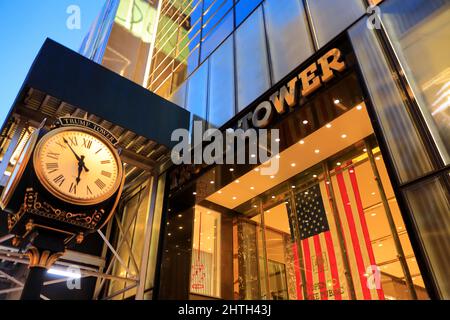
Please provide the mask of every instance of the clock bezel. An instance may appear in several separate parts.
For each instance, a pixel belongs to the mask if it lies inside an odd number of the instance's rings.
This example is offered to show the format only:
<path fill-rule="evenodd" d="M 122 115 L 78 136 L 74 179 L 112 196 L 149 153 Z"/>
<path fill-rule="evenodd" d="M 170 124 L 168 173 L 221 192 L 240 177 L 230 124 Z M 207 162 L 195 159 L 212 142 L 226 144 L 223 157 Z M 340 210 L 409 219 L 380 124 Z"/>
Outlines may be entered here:
<path fill-rule="evenodd" d="M 123 165 L 117 150 L 107 139 L 97 132 L 91 129 L 77 126 L 66 126 L 58 128 L 52 130 L 43 136 L 38 143 L 34 151 L 33 158 L 33 163 L 35 172 L 40 182 L 45 188 L 46 190 L 59 199 L 74 205 L 87 206 L 99 204 L 111 198 L 117 191 L 122 183 L 123 177 Z M 113 186 L 109 192 L 102 195 L 102 196 L 91 199 L 75 199 L 63 193 L 54 187 L 46 178 L 43 170 L 40 165 L 41 153 L 42 146 L 50 139 L 60 133 L 66 131 L 79 131 L 93 136 L 106 145 L 114 156 L 118 169 L 118 174 Z"/>
<path fill-rule="evenodd" d="M 18 161 L 15 163 L 11 172 L 11 175 L 6 184 L 0 196 L 0 207 L 3 211 L 6 209 L 22 177 L 27 166 L 30 161 L 31 155 L 36 146 L 40 130 L 41 129 L 35 129 L 31 134 L 20 153 L 18 158 L 20 158 L 25 151 L 26 153 L 20 165 Z M 6 187 L 11 179 L 15 179 L 11 181 L 11 186 L 7 192 Z M 16 175 L 14 177 L 14 171 L 17 169 L 18 170 Z"/>

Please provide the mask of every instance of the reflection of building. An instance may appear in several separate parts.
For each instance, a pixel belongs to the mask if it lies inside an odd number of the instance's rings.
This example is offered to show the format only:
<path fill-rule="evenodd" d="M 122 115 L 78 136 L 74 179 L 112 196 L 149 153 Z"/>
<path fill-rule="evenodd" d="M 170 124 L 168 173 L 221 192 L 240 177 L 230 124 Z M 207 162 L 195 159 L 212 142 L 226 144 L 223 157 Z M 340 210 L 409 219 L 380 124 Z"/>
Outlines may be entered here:
<path fill-rule="evenodd" d="M 206 120 L 211 126 L 223 129 L 240 127 L 260 104 L 269 101 L 274 115 L 266 128 L 280 130 L 280 170 L 271 176 L 260 175 L 264 164 L 232 165 L 172 166 L 155 155 L 167 155 L 167 150 L 151 151 L 144 156 L 156 159 L 159 177 L 151 183 L 140 178 L 138 169 L 130 169 L 134 180 L 111 225 L 110 242 L 116 246 L 118 259 L 104 253 L 105 262 L 114 259 L 109 271 L 115 280 L 102 282 L 94 297 L 174 299 L 403 299 L 450 298 L 450 282 L 447 278 L 449 243 L 450 208 L 448 98 L 448 45 L 450 6 L 445 0 L 377 1 L 355 0 L 282 0 L 219 0 L 165 0 L 157 2 L 131 1 L 108 1 L 100 21 L 89 36 L 83 51 L 87 56 L 184 108 L 194 117 Z M 326 77 L 321 57 L 338 49 L 345 67 L 334 68 Z M 154 145 L 128 133 L 124 143 L 137 150 L 153 150 Z M 156 130 L 165 126 L 163 115 L 146 118 L 140 114 L 133 114 L 140 125 L 150 124 Z M 149 37 L 134 23 L 139 12 L 149 12 L 145 18 L 154 28 Z M 366 8 L 369 2 L 380 4 L 380 29 L 373 28 L 377 21 Z M 137 270 L 146 282 L 136 287 L 122 280 Z M 305 95 L 299 90 L 315 82 L 315 91 Z M 132 226 L 126 233 L 119 230 L 125 226 Z M 316 71 L 321 78 L 307 77 Z M 116 115 L 131 114 L 118 109 Z M 88 52 L 104 52 L 96 56 Z M 255 158 L 247 151 L 247 159 Z"/>

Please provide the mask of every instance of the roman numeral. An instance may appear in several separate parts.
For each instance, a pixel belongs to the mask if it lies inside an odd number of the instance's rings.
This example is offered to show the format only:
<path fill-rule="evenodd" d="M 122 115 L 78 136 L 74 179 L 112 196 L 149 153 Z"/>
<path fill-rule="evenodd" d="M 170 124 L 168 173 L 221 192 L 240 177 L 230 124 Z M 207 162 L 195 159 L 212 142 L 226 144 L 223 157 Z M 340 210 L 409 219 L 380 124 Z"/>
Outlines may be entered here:
<path fill-rule="evenodd" d="M 56 172 L 58 169 L 58 163 L 46 163 L 46 167 L 48 171 L 49 174 Z"/>
<path fill-rule="evenodd" d="M 47 153 L 47 157 L 55 160 L 58 160 L 60 154 L 59 153 L 49 152 Z"/>
<path fill-rule="evenodd" d="M 90 149 L 92 144 L 92 140 L 91 140 L 84 138 L 83 139 L 83 147 L 87 148 L 85 149 Z"/>
<path fill-rule="evenodd" d="M 68 137 L 69 140 L 72 146 L 78 146 L 77 138 L 75 137 Z"/>
<path fill-rule="evenodd" d="M 95 183 L 98 187 L 98 188 L 102 190 L 106 185 L 102 180 L 98 179 L 95 181 Z"/>
<path fill-rule="evenodd" d="M 103 171 L 102 170 L 101 174 L 106 177 L 109 178 L 111 178 L 111 174 L 112 176 L 111 172 Z"/>
<path fill-rule="evenodd" d="M 58 145 L 63 149 L 64 149 L 67 147 L 63 144 L 64 143 L 59 141 L 55 143 Z"/>
<path fill-rule="evenodd" d="M 90 188 L 88 187 L 90 186 L 86 186 L 86 192 L 88 195 L 92 195 L 92 192 Z"/>
<path fill-rule="evenodd" d="M 54 182 L 58 184 L 59 184 L 60 188 L 61 187 L 65 180 L 65 179 L 63 175 L 59 175 L 59 176 L 53 179 Z"/>
<path fill-rule="evenodd" d="M 75 183 L 71 183 L 69 190 L 70 193 L 72 193 L 76 194 L 76 185 Z"/>
<path fill-rule="evenodd" d="M 105 160 L 101 161 L 101 164 L 107 164 L 111 163 L 111 160 Z"/>

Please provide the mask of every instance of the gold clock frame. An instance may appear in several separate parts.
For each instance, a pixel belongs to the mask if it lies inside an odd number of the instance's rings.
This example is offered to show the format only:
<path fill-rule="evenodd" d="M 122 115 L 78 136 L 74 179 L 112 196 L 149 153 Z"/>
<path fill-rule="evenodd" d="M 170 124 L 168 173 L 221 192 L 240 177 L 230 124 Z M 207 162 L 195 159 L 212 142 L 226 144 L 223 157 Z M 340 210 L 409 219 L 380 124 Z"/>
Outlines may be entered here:
<path fill-rule="evenodd" d="M 7 184 L 9 181 L 9 179 L 13 179 L 11 186 L 8 193 L 3 196 L 6 189 L 6 185 L 0 196 L 0 209 L 5 210 L 10 200 L 16 189 L 18 184 L 21 179 L 26 168 L 29 162 L 34 149 L 35 149 L 36 144 L 39 134 L 40 129 L 36 129 L 36 130 L 32 132 L 30 136 L 28 141 L 24 144 L 24 146 L 19 155 L 19 159 L 21 157 L 23 152 L 27 152 L 26 153 L 21 163 L 17 162 L 14 164 L 13 169 L 11 173 L 11 177 L 9 178 Z M 16 169 L 19 164 L 19 166 L 17 174 L 14 178 L 12 175 Z M 28 145 L 28 149 L 25 149 L 27 146 Z"/>
<path fill-rule="evenodd" d="M 53 130 L 44 135 L 40 140 L 34 150 L 33 158 L 34 170 L 39 180 L 46 190 L 59 199 L 72 204 L 86 206 L 95 205 L 105 201 L 112 197 L 123 183 L 123 166 L 119 155 L 116 149 L 107 139 L 97 132 L 88 128 L 76 126 L 65 126 Z M 97 198 L 88 200 L 78 199 L 74 199 L 64 194 L 52 186 L 46 179 L 38 161 L 41 157 L 40 152 L 44 143 L 54 136 L 65 131 L 80 131 L 91 135 L 95 137 L 105 144 L 111 151 L 116 161 L 118 168 L 118 175 L 113 187 L 109 192 Z"/>

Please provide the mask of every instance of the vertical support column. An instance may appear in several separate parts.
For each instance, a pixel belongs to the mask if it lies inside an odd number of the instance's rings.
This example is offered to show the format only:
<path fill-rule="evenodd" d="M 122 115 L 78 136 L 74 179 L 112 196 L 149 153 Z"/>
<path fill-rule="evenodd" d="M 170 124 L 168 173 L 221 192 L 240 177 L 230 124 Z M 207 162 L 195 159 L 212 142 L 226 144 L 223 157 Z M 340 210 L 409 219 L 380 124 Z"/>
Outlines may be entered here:
<path fill-rule="evenodd" d="M 266 291 L 267 299 L 265 300 L 269 300 L 270 286 L 268 268 L 267 257 L 266 242 L 265 229 L 264 210 L 263 206 L 262 201 L 263 200 L 259 199 L 259 209 L 261 217 L 261 224 L 260 226 L 262 234 L 262 250 L 264 257 L 263 262 L 264 260 L 264 269 L 266 284 Z M 259 263 L 259 256 L 258 258 L 258 265 Z M 258 242 L 258 237 L 257 240 Z"/>
<path fill-rule="evenodd" d="M 50 236 L 44 233 L 40 233 L 36 232 L 36 236 L 32 242 L 26 253 L 29 258 L 29 271 L 21 296 L 21 300 L 39 300 L 40 298 L 46 271 L 56 262 L 58 258 L 62 256 L 64 252 L 64 244 L 62 239 Z"/>
<path fill-rule="evenodd" d="M 139 280 L 135 300 L 143 300 L 144 298 L 145 284 L 147 276 L 147 267 L 149 262 L 149 258 L 151 242 L 152 234 L 156 203 L 156 198 L 158 186 L 158 177 L 152 175 L 151 179 L 150 202 L 148 213 L 147 223 L 145 228 L 144 241 L 144 247 L 143 247 L 141 263 L 140 267 Z"/>
<path fill-rule="evenodd" d="M 323 165 L 323 169 L 325 180 L 325 186 L 328 190 L 329 197 L 328 199 L 331 205 L 332 211 L 334 218 L 336 228 L 344 266 L 344 271 L 348 288 L 349 290 L 349 295 L 352 300 L 356 300 L 356 295 L 353 281 L 350 270 L 350 265 L 345 244 L 343 233 L 341 226 L 342 226 L 338 211 L 337 205 L 336 205 L 333 187 L 331 182 L 331 178 L 329 172 L 328 164 L 324 160 Z"/>
<path fill-rule="evenodd" d="M 383 187 L 379 173 L 372 151 L 372 149 L 368 141 L 366 139 L 365 145 L 369 159 L 381 199 L 389 225 L 390 230 L 393 237 L 394 242 L 396 249 L 398 258 L 405 276 L 405 281 L 409 291 L 412 299 L 417 300 L 417 294 L 415 290 L 410 271 L 406 261 L 405 255 L 397 231 L 391 210 L 390 209 L 387 197 Z"/>

